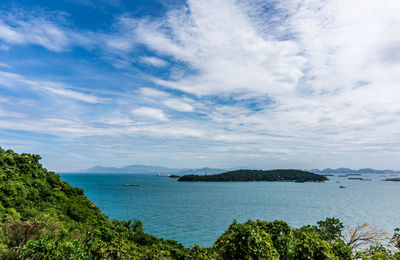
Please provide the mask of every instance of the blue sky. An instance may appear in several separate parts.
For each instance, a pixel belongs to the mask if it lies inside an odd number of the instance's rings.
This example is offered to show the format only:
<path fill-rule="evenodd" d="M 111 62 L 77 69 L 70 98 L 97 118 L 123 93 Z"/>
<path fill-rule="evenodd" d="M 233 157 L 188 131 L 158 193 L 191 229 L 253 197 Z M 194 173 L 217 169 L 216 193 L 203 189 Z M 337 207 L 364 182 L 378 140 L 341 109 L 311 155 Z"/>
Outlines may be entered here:
<path fill-rule="evenodd" d="M 312 0 L 250 1 L 215 0 L 179 1 L 68 0 L 50 1 L 5 1 L 0 2 L 0 145 L 6 149 L 41 154 L 43 165 L 52 170 L 65 171 L 87 168 L 95 165 L 118 166 L 133 164 L 161 165 L 172 167 L 224 167 L 285 168 L 366 167 L 400 169 L 400 33 L 400 2 L 396 0 L 316 1 Z"/>

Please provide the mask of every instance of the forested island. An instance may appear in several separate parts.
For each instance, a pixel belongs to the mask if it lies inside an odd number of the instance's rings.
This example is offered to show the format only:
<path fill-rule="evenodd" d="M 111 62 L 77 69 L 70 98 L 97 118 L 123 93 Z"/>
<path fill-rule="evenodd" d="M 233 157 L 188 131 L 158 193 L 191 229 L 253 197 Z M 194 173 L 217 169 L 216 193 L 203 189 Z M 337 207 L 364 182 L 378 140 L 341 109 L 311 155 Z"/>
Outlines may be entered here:
<path fill-rule="evenodd" d="M 268 171 L 260 170 L 246 170 L 241 170 L 231 171 L 219 174 L 209 175 L 186 175 L 179 178 L 178 181 L 185 182 L 251 182 L 263 181 L 272 182 L 291 181 L 298 182 L 323 182 L 329 179 L 325 176 L 316 174 L 309 172 L 298 170 L 288 169 L 266 170 Z"/>
<path fill-rule="evenodd" d="M 400 178 L 386 178 L 388 179 L 384 179 L 383 181 L 387 181 L 400 182 Z"/>
<path fill-rule="evenodd" d="M 347 239 L 344 226 L 338 219 L 329 218 L 314 225 L 295 228 L 282 221 L 248 221 L 244 223 L 233 222 L 223 234 L 209 247 L 201 247 L 197 245 L 186 247 L 176 241 L 159 238 L 144 232 L 141 221 L 127 221 L 111 220 L 101 212 L 99 208 L 85 197 L 83 190 L 76 188 L 61 180 L 59 175 L 43 168 L 39 161 L 41 156 L 29 154 L 18 154 L 10 150 L 0 149 L 0 259 L 169 259 L 302 259 L 399 259 L 400 255 L 397 251 L 400 247 L 400 230 L 396 229 L 389 244 L 382 245 L 379 233 L 365 225 L 353 229 Z M 366 249 L 360 251 L 361 246 Z"/>

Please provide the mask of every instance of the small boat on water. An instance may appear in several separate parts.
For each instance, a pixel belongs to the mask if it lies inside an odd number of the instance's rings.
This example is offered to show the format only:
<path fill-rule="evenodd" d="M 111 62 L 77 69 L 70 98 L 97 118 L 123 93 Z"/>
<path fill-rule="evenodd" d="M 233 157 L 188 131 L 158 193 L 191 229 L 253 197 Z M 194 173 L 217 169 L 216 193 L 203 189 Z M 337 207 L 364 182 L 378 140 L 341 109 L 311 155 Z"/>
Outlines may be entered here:
<path fill-rule="evenodd" d="M 339 186 L 339 188 L 347 188 L 344 186 Z"/>
<path fill-rule="evenodd" d="M 170 177 L 170 174 L 166 174 L 160 173 L 155 176 L 159 177 Z"/>
<path fill-rule="evenodd" d="M 123 184 L 123 186 L 136 187 L 140 186 L 138 185 L 140 184 Z"/>
<path fill-rule="evenodd" d="M 371 181 L 372 179 L 361 178 L 355 177 L 351 177 L 347 179 L 352 180 L 356 180 L 367 181 Z"/>

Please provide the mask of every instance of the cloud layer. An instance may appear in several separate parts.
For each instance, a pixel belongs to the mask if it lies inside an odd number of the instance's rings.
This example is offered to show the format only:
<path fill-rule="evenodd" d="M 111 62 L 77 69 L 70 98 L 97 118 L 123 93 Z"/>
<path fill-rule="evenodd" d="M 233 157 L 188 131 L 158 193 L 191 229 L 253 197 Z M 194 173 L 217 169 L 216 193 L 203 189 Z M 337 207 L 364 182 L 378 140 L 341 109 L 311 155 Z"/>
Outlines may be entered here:
<path fill-rule="evenodd" d="M 0 140 L 19 148 L 18 133 L 5 131 L 22 131 L 31 137 L 25 139 L 34 152 L 40 152 L 52 142 L 60 146 L 55 153 L 65 151 L 71 154 L 65 161 L 83 160 L 82 167 L 98 164 L 107 159 L 110 165 L 130 164 L 133 157 L 137 163 L 162 164 L 168 166 L 208 166 L 223 167 L 246 166 L 263 168 L 290 167 L 304 168 L 349 166 L 354 167 L 398 168 L 395 161 L 399 159 L 400 128 L 400 37 L 396 30 L 400 25 L 400 2 L 393 0 L 376 1 L 372 0 L 356 1 L 332 0 L 328 1 L 298 0 L 271 1 L 233 1 L 229 0 L 199 1 L 190 0 L 180 7 L 175 6 L 160 16 L 133 16 L 127 11 L 114 15 L 112 24 L 97 31 L 75 25 L 73 19 L 63 12 L 43 12 L 34 17 L 22 12 L 0 13 L 0 45 L 8 60 L 0 60 L 0 127 L 4 136 Z M 58 65 L 68 71 L 69 76 L 51 69 L 48 73 L 41 72 L 36 75 L 15 61 L 14 48 L 32 48 L 39 45 L 50 53 L 48 59 L 63 58 L 67 63 Z M 30 50 L 31 67 L 36 71 L 40 67 L 35 61 L 44 61 Z M 63 168 L 66 162 L 61 161 L 54 166 Z M 110 151 L 120 151 L 107 158 Z M 93 152 L 99 160 L 93 159 Z"/>

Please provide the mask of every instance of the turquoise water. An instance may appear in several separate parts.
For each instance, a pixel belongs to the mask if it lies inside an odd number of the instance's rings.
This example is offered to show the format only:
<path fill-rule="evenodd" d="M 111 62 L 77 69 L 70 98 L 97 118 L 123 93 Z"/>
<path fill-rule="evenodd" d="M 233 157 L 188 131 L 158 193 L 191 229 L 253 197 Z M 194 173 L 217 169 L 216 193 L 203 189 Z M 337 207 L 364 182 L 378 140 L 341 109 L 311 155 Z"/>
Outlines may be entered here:
<path fill-rule="evenodd" d="M 313 224 L 327 217 L 337 217 L 347 225 L 353 225 L 366 222 L 386 231 L 392 231 L 396 227 L 400 227 L 400 182 L 384 182 L 379 180 L 393 176 L 371 175 L 363 175 L 362 178 L 373 178 L 372 181 L 347 180 L 347 178 L 331 177 L 330 181 L 323 183 L 259 182 L 245 183 L 201 183 L 179 182 L 174 179 L 152 175 L 145 175 L 127 174 L 123 175 L 111 174 L 62 174 L 62 179 L 74 186 L 83 189 L 87 197 L 100 207 L 103 212 L 110 217 L 122 220 L 137 219 L 142 221 L 146 232 L 163 238 L 176 240 L 187 246 L 198 244 L 202 246 L 210 246 L 227 228 L 235 219 L 242 222 L 250 219 L 273 220 L 277 219 L 286 221 L 293 226 L 301 226 L 307 224 Z M 121 185 L 128 184 L 140 184 L 140 187 L 125 187 Z M 340 184 L 347 188 L 339 189 Z"/>

